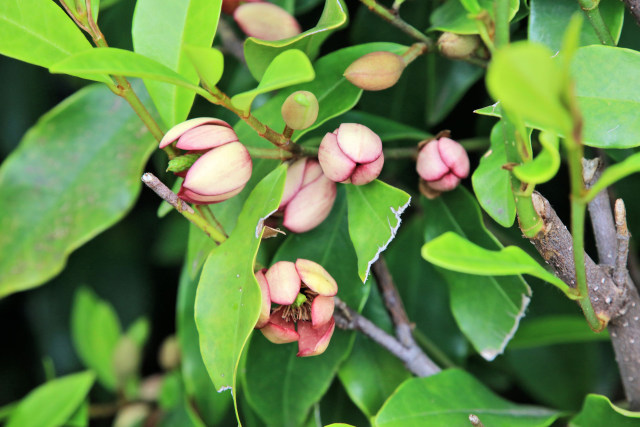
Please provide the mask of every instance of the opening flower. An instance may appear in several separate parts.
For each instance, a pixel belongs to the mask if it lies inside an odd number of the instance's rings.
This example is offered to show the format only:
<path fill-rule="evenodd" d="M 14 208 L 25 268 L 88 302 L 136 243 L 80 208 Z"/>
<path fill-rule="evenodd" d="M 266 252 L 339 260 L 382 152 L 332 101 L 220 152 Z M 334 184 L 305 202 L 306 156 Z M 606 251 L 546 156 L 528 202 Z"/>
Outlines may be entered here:
<path fill-rule="evenodd" d="M 256 326 L 269 341 L 278 344 L 298 341 L 298 357 L 314 356 L 323 353 L 328 346 L 335 327 L 333 316 L 334 306 L 334 297 L 337 293 L 337 283 L 323 267 L 311 260 L 299 259 L 295 262 L 279 261 L 268 269 L 264 269 L 254 273 L 262 291 L 262 304 L 261 313 Z M 272 303 L 278 304 L 272 308 Z"/>
<path fill-rule="evenodd" d="M 203 204 L 219 203 L 239 193 L 244 187 L 251 176 L 252 168 L 252 162 L 248 151 L 244 145 L 238 141 L 237 135 L 229 124 L 221 120 L 213 118 L 197 118 L 186 121 L 175 126 L 167 132 L 161 141 L 159 147 L 163 148 L 175 142 L 175 147 L 186 151 L 185 155 L 173 159 L 170 163 L 170 170 L 185 178 L 178 195 L 180 198 L 190 203 Z"/>

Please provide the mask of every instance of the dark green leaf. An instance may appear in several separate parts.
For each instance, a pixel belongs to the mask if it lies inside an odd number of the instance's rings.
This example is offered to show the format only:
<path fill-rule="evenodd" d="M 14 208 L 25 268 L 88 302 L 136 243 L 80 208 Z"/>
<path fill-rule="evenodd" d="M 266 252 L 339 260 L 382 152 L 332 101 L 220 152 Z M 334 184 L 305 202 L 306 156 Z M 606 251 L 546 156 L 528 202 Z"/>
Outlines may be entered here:
<path fill-rule="evenodd" d="M 96 378 L 92 372 L 87 371 L 62 377 L 48 382 L 31 391 L 18 405 L 14 410 L 6 426 L 11 427 L 56 427 L 65 423 L 74 413 L 84 401 Z"/>
<path fill-rule="evenodd" d="M 0 227 L 3 231 L 0 238 L 0 297 L 37 286 L 61 271 L 69 253 L 123 217 L 135 200 L 141 187 L 140 178 L 142 169 L 155 145 L 151 136 L 126 102 L 116 97 L 106 87 L 92 86 L 78 92 L 45 115 L 25 136 L 17 150 L 8 157 L 0 169 Z"/>
<path fill-rule="evenodd" d="M 596 333 L 591 330 L 585 320 L 583 316 L 559 315 L 554 316 L 547 316 L 530 319 L 525 319 L 520 325 L 514 337 L 510 342 L 508 348 L 510 349 L 534 347 L 566 343 L 608 340 L 609 336 L 607 332 Z"/>
<path fill-rule="evenodd" d="M 309 58 L 314 59 L 318 54 L 320 47 L 329 35 L 346 24 L 348 19 L 346 7 L 342 0 L 326 0 L 323 12 L 316 26 L 296 36 L 287 39 L 275 41 L 267 41 L 250 37 L 245 41 L 244 48 L 245 58 L 250 71 L 257 80 L 261 80 L 268 66 L 276 56 L 287 49 L 298 49 L 305 53 Z M 343 71 L 349 65 L 344 63 Z"/>
<path fill-rule="evenodd" d="M 587 427 L 599 425 L 607 425 L 619 427 L 630 427 L 639 425 L 640 412 L 633 412 L 618 407 L 610 402 L 610 400 L 605 396 L 594 394 L 589 394 L 586 398 L 582 409 L 579 414 L 570 421 L 569 427 Z"/>
<path fill-rule="evenodd" d="M 374 425 L 380 427 L 440 426 L 444 427 L 469 425 L 469 414 L 475 414 L 485 426 L 521 427 L 548 426 L 559 416 L 558 412 L 543 408 L 514 404 L 501 398 L 469 374 L 460 370 L 447 370 L 433 376 L 425 378 L 414 378 L 403 383 L 382 408 L 375 419 Z"/>
<path fill-rule="evenodd" d="M 184 77 L 186 81 L 194 85 L 198 83 L 198 74 L 187 56 L 185 45 L 206 49 L 210 48 L 216 31 L 222 0 L 138 0 L 136 6 L 132 28 L 133 45 L 135 51 L 164 65 Z M 185 120 L 191 108 L 195 94 L 191 91 L 174 85 L 146 79 L 145 83 L 153 100 L 166 126 L 170 127 Z"/>

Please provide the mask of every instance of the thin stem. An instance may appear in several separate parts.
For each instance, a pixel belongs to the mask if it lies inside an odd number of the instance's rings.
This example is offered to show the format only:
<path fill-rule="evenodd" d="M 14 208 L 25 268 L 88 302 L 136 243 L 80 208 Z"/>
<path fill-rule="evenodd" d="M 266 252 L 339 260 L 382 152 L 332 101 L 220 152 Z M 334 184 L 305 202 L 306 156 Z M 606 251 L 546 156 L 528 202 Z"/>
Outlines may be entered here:
<path fill-rule="evenodd" d="M 508 44 L 510 39 L 509 19 L 510 5 L 509 0 L 494 0 L 495 30 L 495 47 L 499 48 Z"/>
<path fill-rule="evenodd" d="M 411 63 L 417 58 L 423 54 L 428 52 L 428 47 L 424 42 L 415 43 L 400 56 L 404 59 L 405 66 Z"/>
<path fill-rule="evenodd" d="M 622 199 L 617 199 L 614 206 L 616 231 L 617 247 L 614 272 L 613 277 L 615 284 L 621 287 L 625 285 L 628 277 L 627 263 L 629 251 L 629 246 L 630 234 L 627 226 L 625 205 Z"/>
<path fill-rule="evenodd" d="M 387 308 L 391 315 L 396 328 L 396 335 L 402 344 L 407 347 L 415 344 L 412 335 L 412 327 L 400 296 L 384 258 L 380 257 L 372 266 L 373 273 L 375 274 L 383 299 Z"/>
<path fill-rule="evenodd" d="M 208 222 L 204 217 L 197 214 L 187 203 L 183 201 L 153 174 L 149 173 L 145 173 L 140 180 L 164 200 L 168 202 L 172 206 L 181 214 L 199 228 L 213 240 L 219 244 L 226 240 L 226 236 L 215 227 Z"/>
<path fill-rule="evenodd" d="M 220 222 L 217 219 L 208 205 L 195 205 L 196 209 L 202 217 L 206 219 L 208 223 L 215 227 L 221 234 L 228 238 L 228 236 L 224 230 L 224 228 Z"/>
<path fill-rule="evenodd" d="M 374 0 L 360 0 L 367 8 L 413 38 L 425 44 L 430 52 L 436 46 L 434 41 L 423 33 L 400 18 L 396 13 L 379 4 Z"/>
<path fill-rule="evenodd" d="M 579 5 L 587 17 L 595 31 L 600 41 L 604 45 L 615 46 L 615 43 L 599 9 L 600 0 L 578 0 Z"/>

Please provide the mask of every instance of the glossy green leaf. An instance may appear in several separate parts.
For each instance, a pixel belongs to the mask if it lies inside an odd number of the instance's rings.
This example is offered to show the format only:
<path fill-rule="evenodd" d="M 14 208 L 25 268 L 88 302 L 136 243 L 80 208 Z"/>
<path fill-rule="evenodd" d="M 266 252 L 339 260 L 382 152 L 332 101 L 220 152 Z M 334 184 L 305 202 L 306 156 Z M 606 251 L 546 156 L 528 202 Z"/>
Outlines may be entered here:
<path fill-rule="evenodd" d="M 558 137 L 554 134 L 546 132 L 542 132 L 539 136 L 539 140 L 542 147 L 541 152 L 531 161 L 517 166 L 513 168 L 514 175 L 523 182 L 537 184 L 543 183 L 549 181 L 555 176 L 559 169 L 561 160 L 560 158 Z"/>
<path fill-rule="evenodd" d="M 394 238 L 401 223 L 400 217 L 409 204 L 411 197 L 405 192 L 378 180 L 362 186 L 347 185 L 348 214 L 349 234 L 358 258 L 358 275 L 364 283 L 367 279 L 371 266 Z"/>
<path fill-rule="evenodd" d="M 609 186 L 629 175 L 640 172 L 640 153 L 637 153 L 630 156 L 621 162 L 612 165 L 606 168 L 596 183 L 591 188 L 588 192 L 585 197 L 587 200 L 591 200 L 601 191 L 605 189 Z"/>
<path fill-rule="evenodd" d="M 71 327 L 73 343 L 78 355 L 85 365 L 95 371 L 99 381 L 107 388 L 113 390 L 116 385 L 115 373 L 112 361 L 114 352 L 121 335 L 121 328 L 119 320 L 112 306 L 107 302 L 100 299 L 89 288 L 80 288 L 76 293 L 71 315 L 72 319 Z"/>
<path fill-rule="evenodd" d="M 253 273 L 253 265 L 262 234 L 263 220 L 278 208 L 282 194 L 287 168 L 283 165 L 274 170 L 255 187 L 246 202 L 234 230 L 226 241 L 211 252 L 205 262 L 198 286 L 195 303 L 195 317 L 199 336 L 201 353 L 210 377 L 218 391 L 235 387 L 237 366 L 243 349 L 254 327 L 259 315 L 261 298 L 258 284 Z"/>
<path fill-rule="evenodd" d="M 431 377 L 411 379 L 402 384 L 381 409 L 374 421 L 376 427 L 440 426 L 444 427 L 469 425 L 469 414 L 476 414 L 485 426 L 505 427 L 520 427 L 549 426 L 561 414 L 546 408 L 514 404 L 498 396 L 464 370 L 446 370 Z"/>
<path fill-rule="evenodd" d="M 607 332 L 596 333 L 591 330 L 585 320 L 583 316 L 563 315 L 550 315 L 531 319 L 525 319 L 520 325 L 514 337 L 510 342 L 508 348 L 511 349 L 535 347 L 566 343 L 608 340 L 609 336 Z"/>
<path fill-rule="evenodd" d="M 169 83 L 196 91 L 198 88 L 183 76 L 154 60 L 137 53 L 117 48 L 102 48 L 85 51 L 71 56 L 53 65 L 48 69 L 53 73 L 63 73 L 87 79 L 91 79 L 98 73 L 121 75 L 132 77 L 137 77 Z"/>
<path fill-rule="evenodd" d="M 440 267 L 464 273 L 471 274 L 494 276 L 528 274 L 555 285 L 561 289 L 567 289 L 568 285 L 540 265 L 523 250 L 516 246 L 509 246 L 497 251 L 486 249 L 477 245 L 453 232 L 447 232 L 425 244 L 422 249 L 422 257 Z"/>
<path fill-rule="evenodd" d="M 498 122 L 492 129 L 490 138 L 491 144 L 490 150 L 482 156 L 478 167 L 472 175 L 472 183 L 478 202 L 491 218 L 504 227 L 511 227 L 514 223 L 516 212 L 514 197 L 511 188 L 510 173 L 501 167 L 507 163 L 502 126 L 502 122 Z"/>
<path fill-rule="evenodd" d="M 148 318 L 144 317 L 140 317 L 133 322 L 126 331 L 125 335 L 134 341 L 137 345 L 140 348 L 144 347 L 149 337 L 150 330 L 150 326 Z"/>
<path fill-rule="evenodd" d="M 18 405 L 13 411 L 5 427 L 56 427 L 64 424 L 74 413 L 84 401 L 95 380 L 95 375 L 88 371 L 62 377 L 48 382 L 31 391 Z"/>
<path fill-rule="evenodd" d="M 194 85 L 198 84 L 198 74 L 190 61 L 184 48 L 188 45 L 205 49 L 210 48 L 216 31 L 222 0 L 138 0 L 136 4 L 132 28 L 133 45 L 135 51 L 164 65 L 184 77 L 186 81 Z M 150 79 L 144 81 L 166 126 L 170 127 L 186 119 L 193 103 L 195 94 L 190 90 Z"/>
<path fill-rule="evenodd" d="M 462 5 L 466 10 L 467 12 L 471 14 L 475 14 L 479 13 L 482 9 L 480 5 L 478 0 L 459 0 Z"/>
<path fill-rule="evenodd" d="M 563 76 L 558 64 L 552 57 L 553 53 L 547 48 L 541 45 L 524 41 L 510 44 L 496 52 L 488 68 L 486 81 L 488 90 L 493 97 L 501 102 L 505 109 L 521 118 L 526 122 L 539 123 L 542 128 L 566 135 L 572 126 L 571 116 L 562 102 L 562 95 L 565 90 Z"/>
<path fill-rule="evenodd" d="M 451 310 L 461 330 L 481 355 L 488 360 L 492 360 L 503 351 L 508 342 L 513 336 L 530 300 L 531 290 L 521 276 L 478 276 L 460 273 L 438 267 L 438 271 L 448 284 L 450 291 Z M 425 222 L 425 241 L 429 242 L 447 231 L 453 231 L 475 243 L 494 250 L 500 250 L 502 245 L 485 229 L 479 208 L 472 196 L 462 186 L 454 191 L 445 193 L 433 200 L 423 199 Z M 466 255 L 463 253 L 455 253 L 456 258 Z"/>
<path fill-rule="evenodd" d="M 283 52 L 274 58 L 264 73 L 259 84 L 255 89 L 235 95 L 231 99 L 233 105 L 246 113 L 250 111 L 252 102 L 258 95 L 297 84 L 308 82 L 315 78 L 315 73 L 307 55 L 301 51 L 296 49 L 291 49 Z"/>
<path fill-rule="evenodd" d="M 13 413 L 14 409 L 18 406 L 19 402 L 11 402 L 13 403 L 6 404 L 1 407 L 0 408 L 0 421 L 4 421 Z"/>
<path fill-rule="evenodd" d="M 449 0 L 439 7 L 432 13 L 430 18 L 431 26 L 429 30 L 447 31 L 459 34 L 478 34 L 478 22 L 473 18 L 473 14 L 469 13 L 467 8 L 475 9 L 475 5 L 470 4 L 464 5 L 463 1 L 459 0 Z M 477 3 L 481 9 L 486 10 L 493 15 L 493 0 L 472 0 L 473 3 Z M 518 13 L 520 0 L 510 0 L 510 20 Z"/>
<path fill-rule="evenodd" d="M 128 104 L 114 95 L 106 87 L 92 86 L 80 91 L 47 113 L 25 136 L 18 147 L 4 162 L 0 169 L 0 227 L 3 231 L 0 240 L 0 297 L 40 285 L 61 271 L 68 254 L 123 217 L 133 204 L 140 190 L 142 169 L 155 145 L 152 138 Z"/>
<path fill-rule="evenodd" d="M 528 22 L 528 40 L 544 44 L 555 52 L 561 50 L 563 37 L 569 21 L 573 14 L 581 11 L 579 3 L 574 0 L 530 0 L 530 14 Z M 599 9 L 604 21 L 616 42 L 619 40 L 622 28 L 624 11 L 624 4 L 617 0 L 600 0 Z M 590 22 L 585 22 L 580 33 L 580 45 L 583 46 L 601 43 Z"/>
<path fill-rule="evenodd" d="M 89 401 L 87 397 L 80 405 L 76 410 L 65 423 L 65 427 L 85 427 L 89 425 Z"/>
<path fill-rule="evenodd" d="M 637 426 L 640 421 L 640 412 L 634 412 L 620 408 L 612 403 L 606 396 L 595 394 L 590 394 L 586 397 L 582 410 L 573 418 L 569 422 L 569 427 L 587 427 L 599 425 L 607 425 L 619 427 L 628 427 Z"/>
<path fill-rule="evenodd" d="M 3 0 L 0 4 L 0 53 L 10 57 L 44 67 L 48 67 L 71 55 L 91 48 L 91 45 L 69 16 L 54 2 L 50 0 Z"/>
<path fill-rule="evenodd" d="M 179 282 L 176 319 L 177 333 L 181 351 L 181 362 L 180 366 L 186 394 L 195 404 L 204 421 L 209 425 L 220 425 L 221 419 L 226 413 L 232 403 L 230 393 L 217 393 L 217 392 L 206 370 L 200 350 L 200 345 L 194 315 L 194 310 L 196 291 L 202 267 L 209 254 L 216 246 L 214 241 L 207 236 L 199 229 L 192 225 L 189 229 L 189 240 L 187 252 Z"/>
<path fill-rule="evenodd" d="M 346 6 L 342 0 L 326 0 L 323 12 L 316 26 L 296 36 L 287 39 L 275 41 L 267 41 L 250 37 L 245 41 L 244 50 L 248 68 L 256 80 L 261 80 L 271 61 L 284 51 L 291 49 L 300 50 L 313 60 L 318 55 L 320 47 L 329 35 L 346 24 L 348 19 Z M 343 71 L 348 66 L 348 62 L 344 67 Z"/>
<path fill-rule="evenodd" d="M 208 48 L 186 45 L 184 49 L 189 59 L 196 70 L 200 80 L 205 87 L 212 88 L 217 84 L 223 75 L 224 65 L 224 56 L 220 51 L 214 48 Z"/>
<path fill-rule="evenodd" d="M 297 358 L 298 343 L 275 345 L 268 341 L 257 331 L 253 336 L 247 353 L 246 370 L 243 380 L 248 399 L 252 407 L 268 425 L 283 426 L 301 426 L 314 405 L 327 392 L 340 365 L 348 355 L 355 335 L 336 328 L 326 352 L 318 356 Z M 290 234 L 275 255 L 273 262 L 284 260 L 294 261 L 298 258 L 309 259 L 322 265 L 338 283 L 338 296 L 356 311 L 361 309 L 369 292 L 370 283 L 363 285 L 358 276 L 355 253 L 349 241 L 346 216 L 347 205 L 343 190 L 339 190 L 337 198 L 329 217 L 319 226 L 304 234 Z"/>

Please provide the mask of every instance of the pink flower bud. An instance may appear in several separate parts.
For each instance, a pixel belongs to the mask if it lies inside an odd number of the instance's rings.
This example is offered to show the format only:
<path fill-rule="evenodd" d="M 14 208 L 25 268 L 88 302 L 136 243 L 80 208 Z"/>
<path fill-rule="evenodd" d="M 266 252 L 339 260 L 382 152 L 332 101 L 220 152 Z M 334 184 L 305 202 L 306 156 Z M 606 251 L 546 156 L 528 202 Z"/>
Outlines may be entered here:
<path fill-rule="evenodd" d="M 274 4 L 266 2 L 256 2 L 241 4 L 235 11 L 233 16 L 236 22 L 243 32 L 249 36 L 258 38 L 264 40 L 279 40 L 289 38 L 300 34 L 301 29 L 295 18 L 284 9 Z"/>
<path fill-rule="evenodd" d="M 422 147 L 418 155 L 417 162 L 417 172 L 431 189 L 440 192 L 453 190 L 459 184 L 460 180 L 468 176 L 470 167 L 468 155 L 465 150 L 458 142 L 446 137 L 442 137 L 431 141 Z"/>
<path fill-rule="evenodd" d="M 345 70 L 344 75 L 351 83 L 363 90 L 376 91 L 386 89 L 396 84 L 401 76 L 406 65 L 402 57 L 396 54 L 385 51 L 368 53 L 355 61 Z"/>
<path fill-rule="evenodd" d="M 335 184 L 324 175 L 318 162 L 304 157 L 290 165 L 287 174 L 283 196 L 279 209 L 284 212 L 283 225 L 292 232 L 300 233 L 308 231 L 314 228 L 325 220 L 330 212 L 336 197 L 337 192 Z"/>
<path fill-rule="evenodd" d="M 239 193 L 244 187 L 251 175 L 252 163 L 248 150 L 239 141 L 232 127 L 227 123 L 221 120 L 212 118 L 199 118 L 186 121 L 175 126 L 167 132 L 160 143 L 160 149 L 175 142 L 175 147 L 185 151 L 190 155 L 199 156 L 186 172 L 178 173 L 185 178 L 178 195 L 182 199 L 190 203 L 205 204 L 221 202 Z"/>
<path fill-rule="evenodd" d="M 316 120 L 318 115 L 319 107 L 317 99 L 313 93 L 306 91 L 297 91 L 288 96 L 282 105 L 281 112 L 282 116 L 287 126 L 293 130 L 305 129 L 311 126 Z"/>
<path fill-rule="evenodd" d="M 364 185 L 376 179 L 382 170 L 384 159 L 381 140 L 378 135 L 365 126 L 352 123 L 344 123 L 332 133 L 327 133 L 320 144 L 318 155 L 318 159 L 325 175 L 333 181 L 358 185 Z"/>
<path fill-rule="evenodd" d="M 232 15 L 237 8 L 242 4 L 252 2 L 258 2 L 263 0 L 223 0 L 222 3 L 222 12 L 229 15 Z"/>

